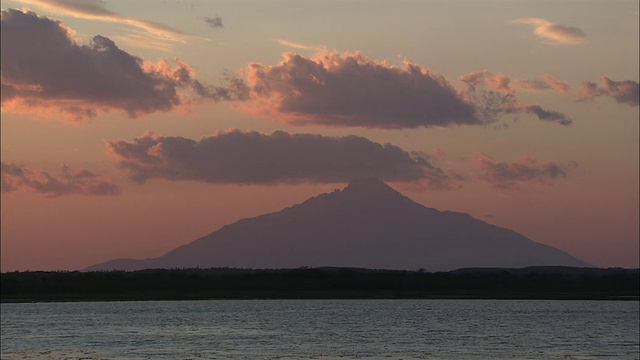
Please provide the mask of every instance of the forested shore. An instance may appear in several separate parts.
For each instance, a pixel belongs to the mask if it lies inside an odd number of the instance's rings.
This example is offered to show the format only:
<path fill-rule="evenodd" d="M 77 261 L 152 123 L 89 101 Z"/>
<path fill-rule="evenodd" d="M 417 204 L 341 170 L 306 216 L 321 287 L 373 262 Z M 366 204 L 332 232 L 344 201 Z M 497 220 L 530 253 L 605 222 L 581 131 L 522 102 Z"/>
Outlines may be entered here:
<path fill-rule="evenodd" d="M 640 291 L 639 270 L 614 268 L 606 269 L 558 267 L 532 267 L 520 269 L 487 268 L 463 269 L 447 272 L 376 270 L 348 268 L 309 268 L 265 270 L 219 268 L 211 269 L 162 269 L 131 271 L 80 272 L 76 271 L 30 271 L 1 273 L 1 302 L 74 301 L 180 300 L 211 299 L 428 299 L 572 299 L 609 300 L 638 300 Z"/>

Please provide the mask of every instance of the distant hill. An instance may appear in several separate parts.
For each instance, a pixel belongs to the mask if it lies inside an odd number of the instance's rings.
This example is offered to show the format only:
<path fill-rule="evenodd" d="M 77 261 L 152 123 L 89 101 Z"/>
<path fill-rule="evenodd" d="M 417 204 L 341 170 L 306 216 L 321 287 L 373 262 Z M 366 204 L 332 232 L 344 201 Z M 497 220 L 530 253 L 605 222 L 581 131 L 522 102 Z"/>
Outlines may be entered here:
<path fill-rule="evenodd" d="M 91 266 L 84 270 L 133 270 L 157 268 L 201 268 L 220 267 L 266 269 L 309 267 L 349 267 L 377 269 L 444 271 L 461 268 L 486 267 L 517 268 L 535 266 L 591 267 L 591 265 L 553 247 L 535 242 L 516 232 L 489 224 L 464 213 L 441 211 L 423 206 L 404 196 L 378 179 L 356 179 L 344 189 L 311 198 L 302 203 L 277 212 L 238 221 L 190 243 L 179 247 L 160 257 L 141 260 L 118 259 Z"/>

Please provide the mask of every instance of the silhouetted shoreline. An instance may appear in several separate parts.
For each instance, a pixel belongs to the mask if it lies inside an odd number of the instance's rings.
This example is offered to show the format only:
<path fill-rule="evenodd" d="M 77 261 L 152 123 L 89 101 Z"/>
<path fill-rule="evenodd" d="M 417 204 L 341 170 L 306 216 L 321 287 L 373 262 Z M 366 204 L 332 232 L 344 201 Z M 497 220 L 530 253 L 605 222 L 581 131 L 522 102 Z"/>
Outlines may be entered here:
<path fill-rule="evenodd" d="M 604 268 L 534 267 L 518 269 L 489 268 L 463 269 L 447 272 L 402 271 L 328 267 L 269 270 L 219 268 L 213 269 L 162 269 L 131 271 L 77 272 L 58 271 L 14 272 L 1 274 L 1 302 L 92 301 L 196 300 L 213 299 L 537 299 L 570 300 L 638 300 L 640 292 L 639 269 Z"/>

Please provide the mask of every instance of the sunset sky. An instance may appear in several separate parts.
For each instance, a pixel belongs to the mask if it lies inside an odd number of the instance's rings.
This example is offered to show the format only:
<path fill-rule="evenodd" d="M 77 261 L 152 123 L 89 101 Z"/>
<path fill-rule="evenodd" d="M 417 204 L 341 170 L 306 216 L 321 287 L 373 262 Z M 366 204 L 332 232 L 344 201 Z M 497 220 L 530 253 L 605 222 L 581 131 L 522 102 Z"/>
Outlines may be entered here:
<path fill-rule="evenodd" d="M 351 178 L 376 176 L 424 206 L 467 213 L 486 222 L 518 231 L 534 241 L 554 246 L 599 267 L 638 267 L 638 116 L 638 1 L 370 1 L 2 0 L 2 231 L 2 270 L 75 270 L 114 258 L 154 258 L 239 219 L 272 212 L 346 185 Z"/>

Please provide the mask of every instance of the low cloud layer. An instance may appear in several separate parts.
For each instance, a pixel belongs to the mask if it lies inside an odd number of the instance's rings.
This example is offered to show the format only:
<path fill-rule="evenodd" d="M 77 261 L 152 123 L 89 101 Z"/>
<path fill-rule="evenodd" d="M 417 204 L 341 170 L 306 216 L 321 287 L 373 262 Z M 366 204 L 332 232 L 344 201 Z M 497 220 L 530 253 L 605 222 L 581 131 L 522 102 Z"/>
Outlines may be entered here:
<path fill-rule="evenodd" d="M 156 63 L 144 61 L 119 49 L 113 41 L 105 37 L 95 36 L 89 45 L 78 44 L 72 37 L 73 31 L 59 21 L 39 16 L 34 13 L 10 9 L 2 11 L 1 25 L 2 37 L 2 110 L 38 112 L 47 116 L 61 115 L 67 120 L 78 121 L 95 116 L 99 113 L 114 110 L 122 110 L 133 118 L 156 112 L 165 112 L 197 102 L 205 98 L 217 100 L 229 98 L 230 94 L 228 89 L 208 87 L 194 79 L 194 71 L 185 63 L 175 59 L 173 66 L 162 60 Z"/>
<path fill-rule="evenodd" d="M 126 171 L 132 180 L 141 183 L 149 179 L 160 178 L 172 180 L 190 180 L 214 183 L 255 184 L 298 183 L 306 182 L 317 183 L 345 182 L 358 177 L 376 177 L 386 181 L 423 182 L 431 189 L 454 189 L 457 185 L 458 177 L 450 175 L 435 164 L 424 154 L 410 153 L 390 144 L 383 145 L 358 136 L 335 137 L 307 134 L 290 134 L 281 130 L 270 134 L 233 130 L 202 138 L 198 141 L 181 137 L 164 137 L 148 133 L 129 142 L 123 141 L 107 141 L 108 152 L 116 157 L 119 166 Z"/>
<path fill-rule="evenodd" d="M 579 101 L 589 100 L 601 96 L 608 96 L 614 99 L 618 103 L 633 106 L 639 106 L 639 93 L 640 85 L 638 82 L 630 80 L 624 81 L 614 81 L 607 77 L 602 77 L 601 80 L 603 84 L 603 87 L 598 86 L 598 84 L 591 82 L 583 83 L 583 86 L 579 93 L 580 97 Z"/>
<path fill-rule="evenodd" d="M 1 163 L 1 184 L 2 192 L 10 192 L 22 189 L 42 194 L 48 197 L 56 197 L 75 194 L 99 196 L 111 196 L 118 195 L 121 191 L 118 185 L 109 179 L 95 174 L 87 170 L 73 170 L 65 166 L 63 166 L 60 176 L 53 176 L 46 172 L 40 170 L 32 169 L 13 163 Z"/>
<path fill-rule="evenodd" d="M 567 177 L 567 171 L 576 166 L 575 163 L 568 165 L 551 162 L 542 163 L 535 159 L 530 157 L 525 157 L 516 162 L 511 163 L 501 162 L 496 162 L 491 158 L 487 157 L 480 160 L 480 167 L 483 172 L 480 178 L 488 182 L 495 188 L 501 190 L 518 190 L 530 184 L 549 184 L 557 180 L 562 179 Z"/>
<path fill-rule="evenodd" d="M 541 18 L 522 18 L 513 20 L 513 23 L 534 25 L 534 33 L 546 43 L 553 44 L 579 44 L 586 43 L 588 40 L 587 35 L 581 29 L 551 22 Z"/>
<path fill-rule="evenodd" d="M 473 105 L 467 102 L 449 83 L 444 77 L 433 73 L 419 65 L 407 62 L 401 67 L 391 66 L 383 62 L 370 59 L 358 53 L 343 53 L 324 51 L 311 58 L 285 52 L 283 61 L 273 67 L 257 63 L 250 64 L 246 72 L 250 100 L 242 106 L 245 110 L 273 117 L 288 124 L 299 125 L 311 124 L 340 127 L 347 126 L 394 129 L 440 126 L 485 124 L 488 119 L 483 119 Z"/>

